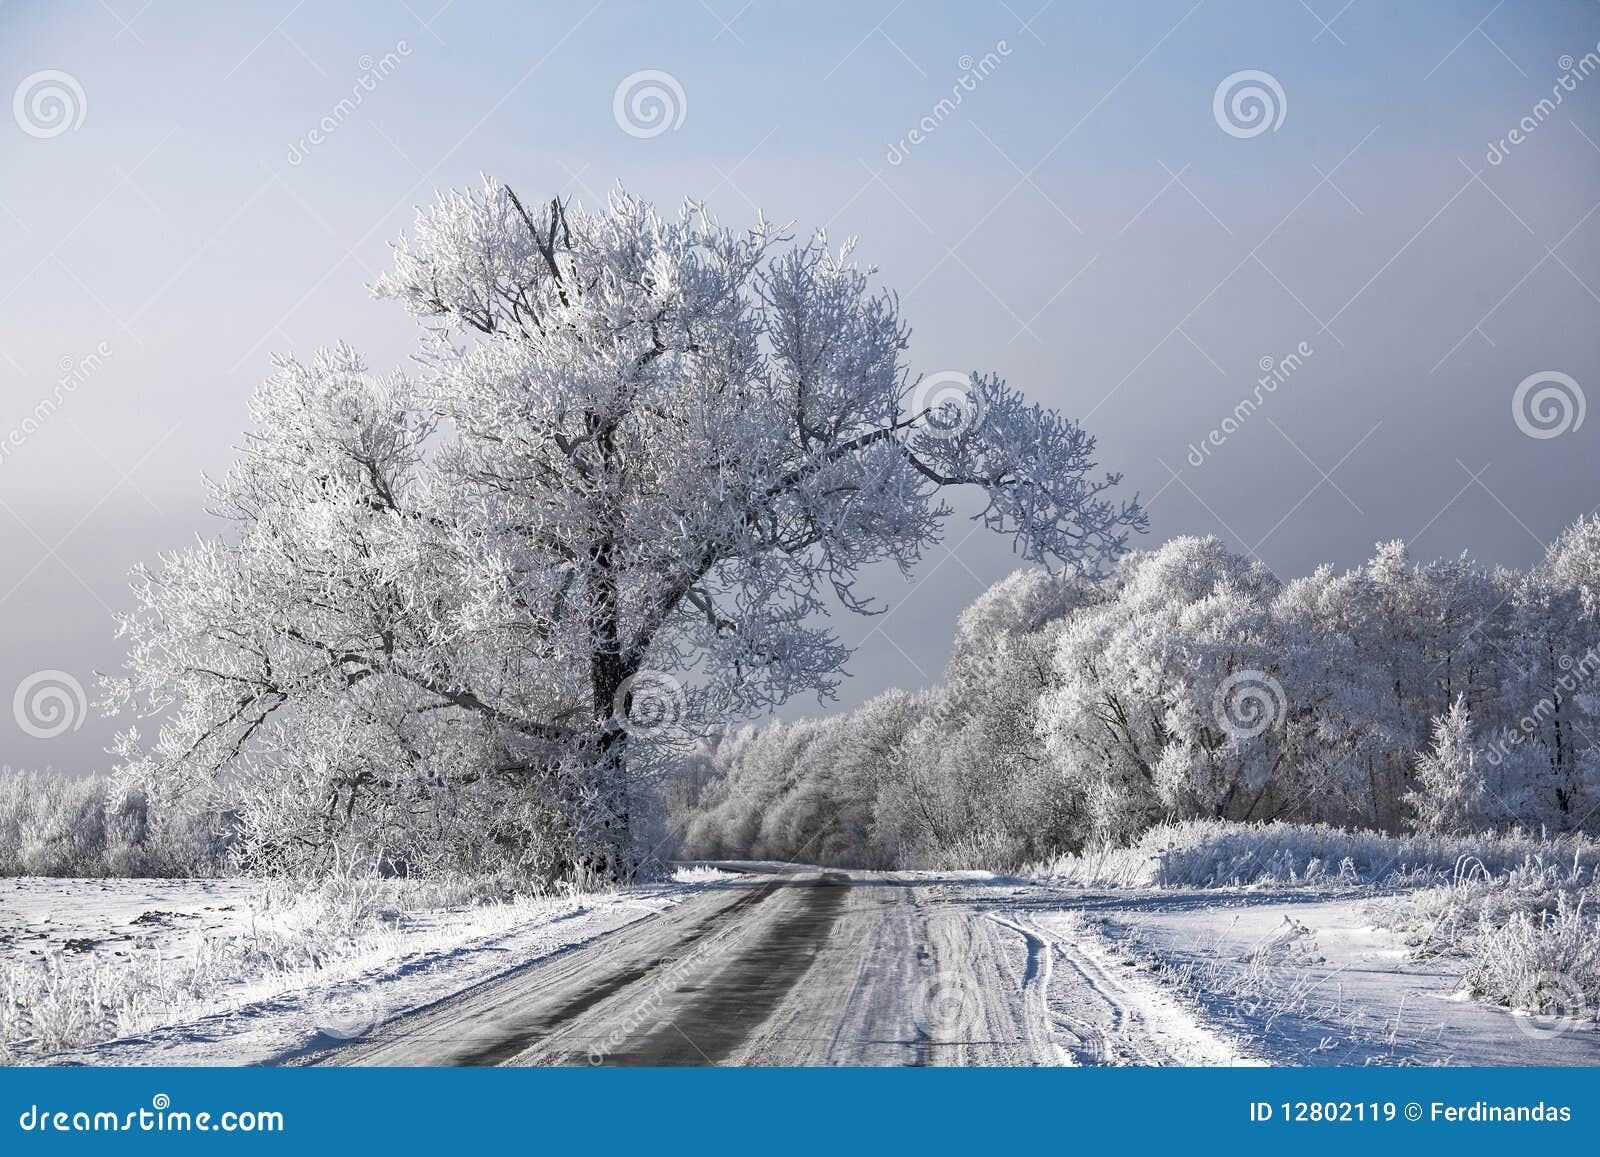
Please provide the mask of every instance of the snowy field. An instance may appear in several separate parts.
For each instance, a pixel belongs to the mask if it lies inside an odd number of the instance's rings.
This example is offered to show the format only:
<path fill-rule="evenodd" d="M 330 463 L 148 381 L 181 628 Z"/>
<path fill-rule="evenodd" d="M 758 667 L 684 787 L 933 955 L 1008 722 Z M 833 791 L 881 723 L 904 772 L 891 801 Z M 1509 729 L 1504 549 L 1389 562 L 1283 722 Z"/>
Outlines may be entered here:
<path fill-rule="evenodd" d="M 395 890 L 361 898 L 312 896 L 284 902 L 257 880 L 77 880 L 22 877 L 0 880 L 0 1057 L 11 1063 L 254 1064 L 280 1060 L 300 1050 L 363 1035 L 389 1019 L 514 967 L 583 943 L 680 902 L 694 885 L 648 885 L 609 895 L 429 907 Z"/>
<path fill-rule="evenodd" d="M 1442 957 L 1418 958 L 1401 933 L 1378 926 L 1384 900 L 1307 890 L 1289 892 L 1173 893 L 1156 896 L 1085 899 L 1092 913 L 1083 925 L 1120 966 L 1142 972 L 1213 1029 L 1239 1042 L 1243 1052 L 1265 1063 L 1295 1065 L 1600 1065 L 1600 1031 L 1592 1021 L 1506 1009 L 1475 998 L 1463 987 L 1461 964 Z"/>

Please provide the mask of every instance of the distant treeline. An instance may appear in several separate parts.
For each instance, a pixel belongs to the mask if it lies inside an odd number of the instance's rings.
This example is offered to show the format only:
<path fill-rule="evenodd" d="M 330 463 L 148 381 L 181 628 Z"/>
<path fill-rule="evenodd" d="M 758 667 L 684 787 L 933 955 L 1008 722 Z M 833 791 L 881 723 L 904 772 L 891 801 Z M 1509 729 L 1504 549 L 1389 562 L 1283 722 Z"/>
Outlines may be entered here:
<path fill-rule="evenodd" d="M 232 825 L 225 815 L 173 808 L 158 816 L 140 788 L 121 789 L 106 776 L 75 777 L 62 773 L 0 768 L 0 875 L 29 875 L 67 877 L 164 877 L 214 875 L 221 871 L 226 859 Z"/>
<path fill-rule="evenodd" d="M 1399 543 L 1383 544 L 1368 563 L 1341 574 L 1328 567 L 1288 583 L 1212 538 L 1182 538 L 1125 559 L 1113 580 L 1071 584 L 1037 571 L 1021 571 L 987 591 L 961 618 L 944 684 L 917 692 L 891 691 L 848 715 L 728 731 L 701 746 L 674 787 L 669 803 L 684 855 L 757 857 L 886 866 L 1014 866 L 1105 844 L 1129 844 L 1157 823 L 1193 819 L 1314 821 L 1391 831 L 1600 830 L 1600 518 L 1571 526 L 1539 565 L 1525 572 L 1484 566 L 1465 556 L 1417 565 Z"/>

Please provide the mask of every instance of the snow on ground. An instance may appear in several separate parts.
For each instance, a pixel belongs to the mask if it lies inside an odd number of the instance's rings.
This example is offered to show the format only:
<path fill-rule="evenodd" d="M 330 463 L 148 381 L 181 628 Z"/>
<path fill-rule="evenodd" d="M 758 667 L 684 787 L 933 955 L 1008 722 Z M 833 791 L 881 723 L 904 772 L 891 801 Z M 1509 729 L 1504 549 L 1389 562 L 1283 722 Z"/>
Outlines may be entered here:
<path fill-rule="evenodd" d="M 124 957 L 155 952 L 171 956 L 195 933 L 218 934 L 238 933 L 247 929 L 258 884 L 238 879 L 73 879 L 13 877 L 0 879 L 0 967 L 27 963 L 31 958 L 98 956 Z"/>
<path fill-rule="evenodd" d="M 1083 941 L 1071 914 L 1049 909 L 1061 895 L 982 873 L 827 871 L 756 874 L 709 887 L 668 913 L 543 963 L 513 972 L 316 1059 L 345 1064 L 976 1065 L 1234 1064 L 1247 1059 L 1150 978 L 1118 970 Z"/>
<path fill-rule="evenodd" d="M 594 896 L 451 904 L 400 880 L 340 886 L 289 900 L 245 880 L 0 880 L 0 1056 L 16 1064 L 261 1064 L 320 1057 L 346 1041 L 376 1039 L 405 1055 L 430 1056 L 430 1023 L 469 1014 L 481 1035 L 505 1030 L 507 1007 L 561 1007 L 579 1064 L 596 1032 L 626 1022 L 647 992 L 708 1042 L 727 1037 L 724 1063 L 1021 1064 L 1600 1065 L 1600 1030 L 1553 1018 L 1524 1016 L 1462 996 L 1459 958 L 1417 958 L 1400 933 L 1381 928 L 1377 905 L 1404 893 L 1378 888 L 1082 888 L 972 872 L 837 873 L 766 864 L 682 865 L 671 881 Z M 687 980 L 663 961 L 699 960 L 701 941 L 731 946 L 707 957 L 707 977 Z"/>
<path fill-rule="evenodd" d="M 1094 948 L 1157 980 L 1216 1030 L 1247 1042 L 1246 1050 L 1269 1063 L 1308 1065 L 1600 1065 L 1600 1030 L 1565 1019 L 1529 1016 L 1472 1000 L 1462 992 L 1459 961 L 1414 959 L 1399 934 L 1374 926 L 1372 893 L 1212 891 L 1175 890 L 1153 893 L 1086 896 L 1077 904 L 1062 899 L 1062 906 L 1088 909 L 1085 926 Z"/>
<path fill-rule="evenodd" d="M 547 957 L 674 906 L 697 888 L 682 884 L 643 885 L 610 895 L 516 900 L 397 911 L 344 937 L 320 924 L 322 908 L 270 903 L 260 882 L 240 880 L 86 880 L 15 878 L 0 882 L 0 1056 L 13 1063 L 210 1065 L 271 1063 L 354 1036 L 518 965 Z"/>
<path fill-rule="evenodd" d="M 1063 1058 L 1070 1064 L 1227 1066 L 1264 1064 L 1240 1036 L 1207 1024 L 1196 1012 L 1137 969 L 1111 945 L 1088 929 L 1079 912 L 1055 910 L 997 919 L 1040 945 L 1042 1015 L 1063 1044 Z"/>

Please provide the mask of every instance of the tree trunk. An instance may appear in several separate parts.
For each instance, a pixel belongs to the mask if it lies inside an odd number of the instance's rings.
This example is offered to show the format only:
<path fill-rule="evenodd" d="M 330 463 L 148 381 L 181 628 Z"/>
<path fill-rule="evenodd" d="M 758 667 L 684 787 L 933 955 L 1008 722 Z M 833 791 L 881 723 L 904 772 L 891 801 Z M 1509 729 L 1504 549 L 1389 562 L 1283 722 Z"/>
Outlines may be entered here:
<path fill-rule="evenodd" d="M 596 849 L 597 869 L 608 882 L 619 884 L 631 882 L 636 870 L 633 849 L 626 760 L 627 732 L 610 720 L 602 736 L 596 770 L 598 798 L 602 809 L 600 846 Z"/>

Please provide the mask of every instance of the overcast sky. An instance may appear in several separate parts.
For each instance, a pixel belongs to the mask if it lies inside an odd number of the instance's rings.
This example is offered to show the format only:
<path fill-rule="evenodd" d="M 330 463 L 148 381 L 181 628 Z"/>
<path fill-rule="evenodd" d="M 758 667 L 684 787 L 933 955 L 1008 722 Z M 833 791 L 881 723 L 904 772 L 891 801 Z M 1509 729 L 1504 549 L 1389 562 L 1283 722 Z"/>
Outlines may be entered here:
<path fill-rule="evenodd" d="M 1600 83 L 1596 2 L 1381 4 L 1374 1 L 930 4 L 922 3 L 627 2 L 318 4 L 12 3 L 0 8 L 0 260 L 0 762 L 78 770 L 107 766 L 108 720 L 77 717 L 71 687 L 119 664 L 112 612 L 125 607 L 128 568 L 216 529 L 203 512 L 200 474 L 225 468 L 270 355 L 350 339 L 378 370 L 401 366 L 412 346 L 411 323 L 365 291 L 418 204 L 489 171 L 532 198 L 559 194 L 593 204 L 616 182 L 663 202 L 696 195 L 731 224 L 768 216 L 862 238 L 859 251 L 901 295 L 917 370 L 992 369 L 1098 433 L 1103 459 L 1151 502 L 1150 545 L 1182 533 L 1214 533 L 1290 578 L 1322 562 L 1357 564 L 1379 539 L 1406 538 L 1420 558 L 1459 553 L 1526 566 L 1561 527 L 1600 503 L 1595 466 L 1600 416 L 1577 425 L 1583 392 L 1600 390 Z M 912 583 L 883 582 L 889 616 L 841 626 L 861 646 L 844 701 L 938 679 L 957 609 L 1014 566 L 1005 542 L 958 522 Z M 668 125 L 630 121 L 618 86 L 649 69 L 673 106 Z M 19 685 L 31 695 L 62 682 L 69 676 L 65 730 L 8 709 Z M 1309 349 L 1236 429 L 1222 425 L 1270 365 Z M 1232 106 L 1231 93 L 1254 86 L 1272 107 Z M 1521 383 L 1525 410 L 1548 388 L 1544 419 L 1512 409 Z"/>

